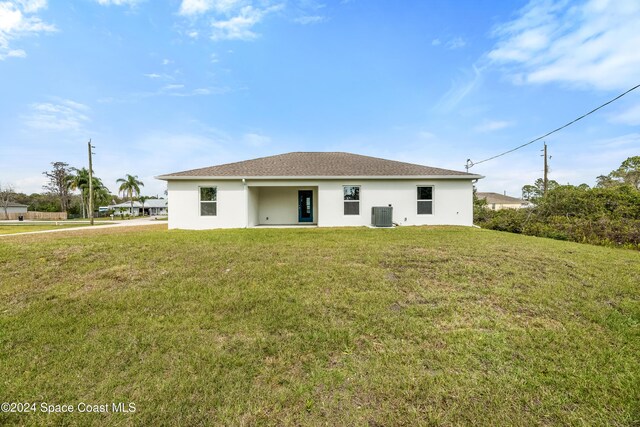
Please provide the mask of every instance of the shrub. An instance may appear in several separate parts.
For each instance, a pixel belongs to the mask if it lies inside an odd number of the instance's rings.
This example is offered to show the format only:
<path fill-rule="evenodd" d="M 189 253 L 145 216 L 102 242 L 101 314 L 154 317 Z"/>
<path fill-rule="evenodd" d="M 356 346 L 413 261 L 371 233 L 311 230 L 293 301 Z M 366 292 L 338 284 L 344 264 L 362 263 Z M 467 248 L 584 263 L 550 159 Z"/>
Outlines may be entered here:
<path fill-rule="evenodd" d="M 476 210 L 474 217 L 475 223 L 484 228 L 563 240 L 603 245 L 619 246 L 640 249 L 640 192 L 629 186 L 619 186 L 607 188 L 590 188 L 567 186 L 561 186 L 547 192 L 546 196 L 539 198 L 535 207 L 528 209 L 491 211 L 485 208 Z"/>

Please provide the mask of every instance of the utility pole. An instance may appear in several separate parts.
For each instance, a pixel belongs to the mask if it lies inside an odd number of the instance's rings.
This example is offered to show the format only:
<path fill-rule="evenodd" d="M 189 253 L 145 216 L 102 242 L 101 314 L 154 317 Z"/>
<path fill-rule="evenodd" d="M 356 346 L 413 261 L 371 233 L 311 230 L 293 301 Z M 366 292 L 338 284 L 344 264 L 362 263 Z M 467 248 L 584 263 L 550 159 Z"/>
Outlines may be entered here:
<path fill-rule="evenodd" d="M 543 150 L 544 152 L 543 157 L 544 155 L 544 166 L 543 185 L 543 195 L 546 196 L 548 188 L 548 162 L 547 149 L 547 145 L 545 141 Z"/>
<path fill-rule="evenodd" d="M 92 150 L 93 146 L 91 144 L 91 138 L 88 143 L 88 149 L 89 171 L 89 200 L 88 204 L 89 208 L 89 214 L 90 224 L 94 226 L 93 209 L 93 182 L 92 159 Z"/>

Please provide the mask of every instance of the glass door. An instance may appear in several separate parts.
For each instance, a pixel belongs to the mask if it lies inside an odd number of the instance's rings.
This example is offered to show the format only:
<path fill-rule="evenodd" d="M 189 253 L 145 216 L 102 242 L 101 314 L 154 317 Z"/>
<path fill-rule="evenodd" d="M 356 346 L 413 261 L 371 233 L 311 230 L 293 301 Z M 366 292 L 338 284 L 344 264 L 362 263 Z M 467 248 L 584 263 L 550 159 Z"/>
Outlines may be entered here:
<path fill-rule="evenodd" d="M 313 222 L 313 190 L 299 190 L 298 195 L 298 202 L 299 222 Z"/>

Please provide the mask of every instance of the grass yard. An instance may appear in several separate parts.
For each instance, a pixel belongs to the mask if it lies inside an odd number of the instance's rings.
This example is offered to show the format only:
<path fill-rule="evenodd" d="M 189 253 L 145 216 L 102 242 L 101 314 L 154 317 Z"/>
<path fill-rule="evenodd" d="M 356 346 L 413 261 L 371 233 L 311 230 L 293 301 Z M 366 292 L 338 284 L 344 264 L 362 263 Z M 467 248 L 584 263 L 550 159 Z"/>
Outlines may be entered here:
<path fill-rule="evenodd" d="M 61 221 L 57 226 L 55 223 L 47 224 L 0 224 L 0 235 L 5 234 L 12 234 L 29 232 L 38 231 L 61 229 L 73 227 L 74 228 L 79 227 L 88 226 L 89 224 L 68 223 L 64 224 Z"/>
<path fill-rule="evenodd" d="M 603 425 L 640 425 L 640 253 L 477 229 L 449 227 L 407 227 L 395 229 L 265 229 L 198 231 L 166 231 L 166 223 L 153 227 L 109 229 L 0 238 L 0 401 L 57 404 L 133 402 L 136 413 L 78 414 L 0 414 L 0 425 L 432 425 Z"/>

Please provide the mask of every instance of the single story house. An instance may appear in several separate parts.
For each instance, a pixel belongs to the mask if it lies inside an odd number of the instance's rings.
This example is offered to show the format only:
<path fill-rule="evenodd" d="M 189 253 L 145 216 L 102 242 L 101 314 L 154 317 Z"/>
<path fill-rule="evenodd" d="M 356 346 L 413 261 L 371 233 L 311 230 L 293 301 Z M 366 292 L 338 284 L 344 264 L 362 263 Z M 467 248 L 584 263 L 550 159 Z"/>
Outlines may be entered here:
<path fill-rule="evenodd" d="M 393 222 L 400 225 L 434 225 L 439 224 L 472 226 L 473 220 L 473 182 L 483 176 L 467 173 L 341 152 L 295 152 L 162 175 L 155 178 L 167 181 L 170 212 L 168 223 L 170 229 L 193 229 L 238 228 L 273 225 L 361 226 L 370 225 L 372 207 L 393 207 Z"/>
<path fill-rule="evenodd" d="M 162 216 L 168 214 L 168 204 L 166 199 L 147 199 L 143 204 L 138 201 L 133 201 L 133 208 L 130 201 L 126 201 L 118 204 L 112 204 L 106 207 L 101 207 L 100 212 L 111 210 L 115 212 L 116 216 L 121 214 L 125 215 L 138 216 L 142 214 L 144 208 L 144 215 L 151 216 Z"/>
<path fill-rule="evenodd" d="M 17 203 L 10 202 L 7 204 L 6 213 L 9 214 L 26 214 L 28 209 L 28 205 L 21 204 Z M 4 215 L 5 211 L 4 209 L 4 205 L 3 204 L 0 208 L 0 212 Z"/>
<path fill-rule="evenodd" d="M 489 192 L 476 192 L 478 199 L 482 199 L 486 200 L 488 207 L 493 210 L 510 209 L 517 209 L 524 208 L 529 206 L 529 202 L 525 200 L 497 193 Z"/>

